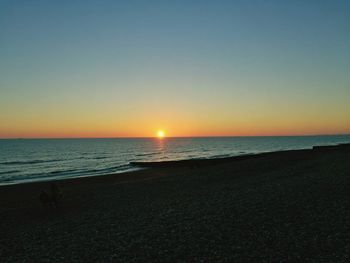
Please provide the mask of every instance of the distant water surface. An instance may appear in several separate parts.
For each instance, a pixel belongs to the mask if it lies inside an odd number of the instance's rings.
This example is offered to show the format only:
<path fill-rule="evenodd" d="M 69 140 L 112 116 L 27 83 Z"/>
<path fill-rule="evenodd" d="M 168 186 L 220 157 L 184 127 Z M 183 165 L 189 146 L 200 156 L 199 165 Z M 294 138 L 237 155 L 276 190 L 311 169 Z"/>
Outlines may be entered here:
<path fill-rule="evenodd" d="M 75 177 L 100 175 L 125 172 L 138 169 L 128 164 L 134 161 L 153 161 L 176 160 L 199 158 L 216 158 L 282 150 L 311 148 L 317 145 L 329 145 L 350 142 L 350 135 L 340 135 L 336 136 L 299 136 L 277 137 L 219 137 L 197 138 L 173 138 L 155 139 L 151 138 L 81 139 L 26 139 L 0 140 L 0 185 L 36 181 L 51 180 Z"/>

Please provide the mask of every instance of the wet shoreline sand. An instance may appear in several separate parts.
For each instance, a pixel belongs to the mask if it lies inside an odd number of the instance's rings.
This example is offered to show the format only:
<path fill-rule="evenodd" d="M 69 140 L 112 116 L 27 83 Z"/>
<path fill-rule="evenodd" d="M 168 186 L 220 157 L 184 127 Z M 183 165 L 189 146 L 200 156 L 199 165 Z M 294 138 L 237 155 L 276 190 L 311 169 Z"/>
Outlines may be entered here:
<path fill-rule="evenodd" d="M 350 149 L 348 145 L 316 147 L 312 150 L 296 150 L 220 159 L 183 161 L 179 162 L 136 164 L 153 168 L 122 174 L 78 178 L 56 181 L 63 194 L 58 209 L 43 209 L 38 199 L 41 189 L 49 189 L 51 182 L 42 182 L 0 186 L 0 256 L 6 262 L 114 261 L 119 262 L 146 261 L 173 262 L 178 260 L 188 262 L 239 261 L 290 261 L 301 260 L 346 262 L 350 255 Z"/>

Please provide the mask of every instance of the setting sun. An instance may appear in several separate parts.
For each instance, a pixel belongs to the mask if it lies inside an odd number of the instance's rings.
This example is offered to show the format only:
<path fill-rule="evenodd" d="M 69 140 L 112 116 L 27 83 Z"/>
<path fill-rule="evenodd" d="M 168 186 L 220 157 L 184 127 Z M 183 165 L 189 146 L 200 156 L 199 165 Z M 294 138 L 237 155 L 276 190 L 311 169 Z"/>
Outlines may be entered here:
<path fill-rule="evenodd" d="M 163 130 L 159 130 L 157 133 L 157 137 L 160 138 L 166 137 L 165 136 L 165 132 Z"/>

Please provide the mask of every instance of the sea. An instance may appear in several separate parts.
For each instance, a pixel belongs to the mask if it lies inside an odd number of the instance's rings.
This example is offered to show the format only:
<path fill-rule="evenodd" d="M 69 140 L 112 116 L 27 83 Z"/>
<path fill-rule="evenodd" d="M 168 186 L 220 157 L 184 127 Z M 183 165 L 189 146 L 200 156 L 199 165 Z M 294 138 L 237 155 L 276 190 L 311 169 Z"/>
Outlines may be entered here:
<path fill-rule="evenodd" d="M 341 143 L 350 143 L 350 135 L 331 135 L 327 136 L 298 136 L 244 137 L 217 137 L 175 138 L 112 138 L 90 139 L 0 139 L 0 185 L 14 184 L 38 181 L 58 180 L 67 178 L 106 175 L 126 172 L 141 169 L 130 164 L 130 162 L 142 162 L 176 160 L 217 158 L 293 149 L 308 149 L 314 146 L 327 145 L 333 145 Z"/>

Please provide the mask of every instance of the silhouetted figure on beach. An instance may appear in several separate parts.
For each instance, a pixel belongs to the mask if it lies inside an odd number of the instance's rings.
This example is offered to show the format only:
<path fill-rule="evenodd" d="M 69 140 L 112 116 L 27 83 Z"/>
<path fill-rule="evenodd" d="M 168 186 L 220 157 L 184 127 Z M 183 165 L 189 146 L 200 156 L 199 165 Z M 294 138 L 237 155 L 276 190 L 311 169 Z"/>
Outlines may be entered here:
<path fill-rule="evenodd" d="M 39 199 L 44 209 L 53 208 L 57 209 L 59 204 L 59 200 L 61 199 L 62 195 L 60 190 L 57 184 L 55 183 L 51 183 L 50 188 L 50 193 L 44 190 L 41 190 L 39 197 Z"/>

